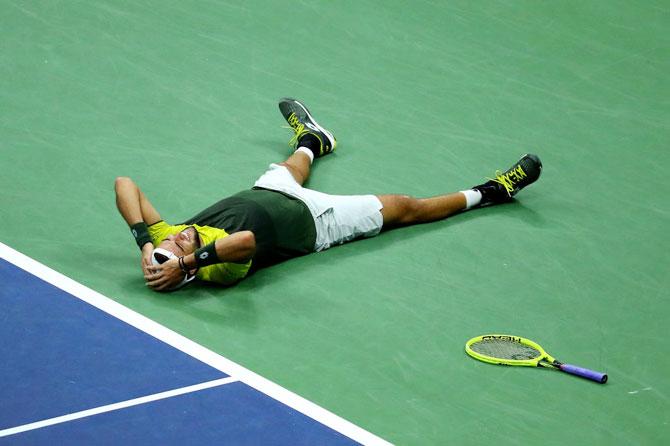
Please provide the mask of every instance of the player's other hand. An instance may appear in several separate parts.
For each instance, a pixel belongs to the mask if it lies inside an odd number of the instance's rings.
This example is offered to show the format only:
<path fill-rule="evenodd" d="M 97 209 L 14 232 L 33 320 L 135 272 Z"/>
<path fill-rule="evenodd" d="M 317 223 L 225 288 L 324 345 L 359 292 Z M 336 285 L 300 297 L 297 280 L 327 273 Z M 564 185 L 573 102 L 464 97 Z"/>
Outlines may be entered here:
<path fill-rule="evenodd" d="M 141 268 L 144 276 L 150 274 L 148 267 L 152 266 L 152 261 L 151 257 L 154 247 L 152 243 L 147 243 L 142 247 L 141 258 Z"/>
<path fill-rule="evenodd" d="M 147 267 L 148 274 L 145 274 L 146 285 L 157 291 L 167 291 L 179 284 L 184 278 L 185 274 L 179 267 L 178 260 L 177 258 L 173 258 L 160 265 L 151 265 Z"/>

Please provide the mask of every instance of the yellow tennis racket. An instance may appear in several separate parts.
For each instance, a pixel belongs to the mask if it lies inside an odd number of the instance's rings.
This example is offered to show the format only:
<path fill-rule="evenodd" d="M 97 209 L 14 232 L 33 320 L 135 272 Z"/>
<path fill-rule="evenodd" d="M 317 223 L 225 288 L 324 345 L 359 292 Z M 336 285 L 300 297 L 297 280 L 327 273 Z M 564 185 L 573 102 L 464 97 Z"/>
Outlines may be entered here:
<path fill-rule="evenodd" d="M 605 374 L 573 365 L 561 363 L 545 352 L 541 346 L 530 340 L 517 336 L 493 334 L 475 337 L 469 340 L 465 347 L 467 354 L 474 358 L 487 363 L 516 366 L 527 366 L 553 368 L 558 370 L 603 384 L 607 382 L 608 376 Z"/>

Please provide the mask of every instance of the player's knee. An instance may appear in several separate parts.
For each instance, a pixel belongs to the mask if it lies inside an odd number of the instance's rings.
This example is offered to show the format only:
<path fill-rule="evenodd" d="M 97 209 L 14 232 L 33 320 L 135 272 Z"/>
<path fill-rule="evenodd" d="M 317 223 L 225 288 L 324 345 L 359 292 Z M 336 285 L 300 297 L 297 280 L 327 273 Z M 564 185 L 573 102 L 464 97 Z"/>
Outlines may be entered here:
<path fill-rule="evenodd" d="M 294 165 L 288 162 L 283 162 L 278 165 L 286 167 L 296 182 L 300 185 L 302 185 L 306 178 L 309 173 L 301 170 L 299 166 Z"/>
<path fill-rule="evenodd" d="M 420 213 L 421 209 L 421 204 L 419 200 L 413 197 L 409 196 L 404 196 L 405 222 L 414 222 L 418 217 Z"/>
<path fill-rule="evenodd" d="M 415 222 L 420 212 L 420 203 L 418 199 L 407 195 L 384 195 L 379 197 L 383 205 L 382 214 L 384 217 L 384 224 L 390 226 L 411 224 Z"/>
<path fill-rule="evenodd" d="M 398 195 L 395 200 L 398 212 L 398 223 L 405 224 L 414 222 L 418 215 L 420 210 L 420 202 L 416 198 L 406 195 Z"/>

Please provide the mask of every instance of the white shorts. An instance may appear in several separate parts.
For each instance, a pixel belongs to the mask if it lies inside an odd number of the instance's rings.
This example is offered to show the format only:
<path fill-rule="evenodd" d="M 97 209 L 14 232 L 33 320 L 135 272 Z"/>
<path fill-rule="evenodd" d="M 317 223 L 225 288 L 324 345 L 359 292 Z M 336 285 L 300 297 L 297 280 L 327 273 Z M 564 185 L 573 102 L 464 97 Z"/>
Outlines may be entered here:
<path fill-rule="evenodd" d="M 307 206 L 314 219 L 317 233 L 315 251 L 322 251 L 334 245 L 341 244 L 359 237 L 371 237 L 376 235 L 381 231 L 383 220 L 380 210 L 384 207 L 375 195 L 331 195 L 305 188 L 299 185 L 286 167 L 278 164 L 271 164 L 268 169 L 256 182 L 253 186 L 282 192 L 303 201 Z"/>

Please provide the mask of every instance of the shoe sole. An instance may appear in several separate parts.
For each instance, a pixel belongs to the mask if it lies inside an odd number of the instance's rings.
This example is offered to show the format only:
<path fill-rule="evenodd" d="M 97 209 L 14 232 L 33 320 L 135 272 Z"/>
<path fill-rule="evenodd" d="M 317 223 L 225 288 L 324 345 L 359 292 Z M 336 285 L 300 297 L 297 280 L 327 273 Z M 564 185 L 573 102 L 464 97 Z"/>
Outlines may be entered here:
<path fill-rule="evenodd" d="M 326 135 L 331 143 L 331 151 L 335 150 L 337 144 L 336 139 L 332 133 L 320 125 L 318 123 L 312 116 L 306 106 L 299 101 L 295 99 L 291 98 L 282 98 L 279 102 L 279 108 L 282 113 L 283 117 L 287 120 L 291 112 L 296 112 L 293 110 L 289 110 L 287 114 L 282 108 L 282 103 L 290 103 L 289 107 L 290 109 L 290 105 L 297 105 L 305 114 L 310 124 Z"/>
<path fill-rule="evenodd" d="M 525 184 L 519 188 L 515 188 L 515 191 L 510 194 L 510 198 L 514 197 L 518 192 L 537 181 L 541 175 L 542 169 L 542 163 L 537 155 L 527 153 L 522 156 L 517 163 L 514 164 L 514 166 L 520 166 L 524 171 L 530 180 Z M 530 160 L 532 164 L 528 167 L 528 163 L 524 163 L 525 158 L 526 159 Z"/>
<path fill-rule="evenodd" d="M 536 168 L 537 168 L 537 175 L 530 184 L 533 182 L 537 181 L 541 174 L 543 166 L 541 161 L 537 155 L 533 154 L 526 154 L 521 157 L 521 158 L 518 163 L 522 163 L 521 162 L 524 158 L 528 158 L 534 163 Z"/>

